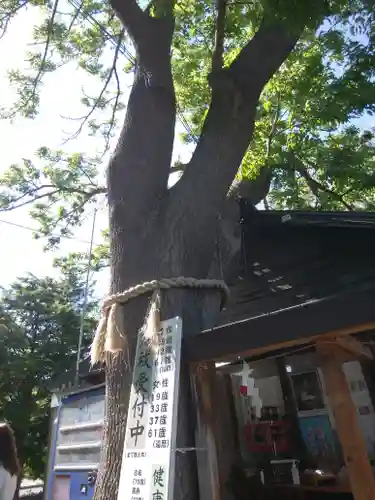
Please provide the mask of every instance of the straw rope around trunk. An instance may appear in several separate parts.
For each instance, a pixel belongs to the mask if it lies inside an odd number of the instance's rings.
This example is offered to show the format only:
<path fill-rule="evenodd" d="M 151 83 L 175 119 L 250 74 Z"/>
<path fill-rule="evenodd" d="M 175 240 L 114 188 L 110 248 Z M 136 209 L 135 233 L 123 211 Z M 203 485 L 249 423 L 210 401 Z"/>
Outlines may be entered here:
<path fill-rule="evenodd" d="M 159 280 L 155 280 L 132 287 L 121 293 L 110 295 L 103 301 L 101 318 L 99 322 L 91 348 L 91 363 L 104 362 L 106 352 L 114 353 L 126 350 L 128 345 L 123 316 L 122 305 L 139 296 L 152 292 L 152 296 L 150 306 L 145 319 L 144 325 L 141 331 L 145 339 L 152 344 L 155 340 L 160 329 L 160 321 L 161 291 L 176 288 L 207 289 L 220 291 L 222 298 L 222 307 L 229 297 L 229 289 L 224 281 L 215 279 L 200 279 L 181 277 L 167 278 Z"/>

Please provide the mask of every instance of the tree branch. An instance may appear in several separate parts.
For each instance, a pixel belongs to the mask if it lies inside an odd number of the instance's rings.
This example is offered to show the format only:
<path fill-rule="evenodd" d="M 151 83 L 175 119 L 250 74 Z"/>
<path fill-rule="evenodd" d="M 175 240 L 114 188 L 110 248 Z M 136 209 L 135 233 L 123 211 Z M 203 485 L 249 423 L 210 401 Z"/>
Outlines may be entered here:
<path fill-rule="evenodd" d="M 275 137 L 277 134 L 277 125 L 280 117 L 280 113 L 281 103 L 280 95 L 278 92 L 277 99 L 277 105 L 275 114 L 272 121 L 271 129 L 269 135 L 267 139 L 266 150 L 266 157 L 267 161 L 270 157 L 271 153 L 272 142 Z"/>
<path fill-rule="evenodd" d="M 305 180 L 308 187 L 312 193 L 317 199 L 319 201 L 321 191 L 326 193 L 332 198 L 336 200 L 344 206 L 348 211 L 353 211 L 355 208 L 347 202 L 345 200 L 343 195 L 341 195 L 315 179 L 310 175 L 306 167 L 301 159 L 297 157 L 293 152 L 289 154 L 290 159 L 289 163 L 278 164 L 273 166 L 274 169 L 281 169 L 285 171 L 296 172 Z"/>
<path fill-rule="evenodd" d="M 114 70 L 114 76 L 115 76 L 117 92 L 116 93 L 115 102 L 112 108 L 111 118 L 110 118 L 108 131 L 106 133 L 106 147 L 104 153 L 105 154 L 109 149 L 110 144 L 109 143 L 114 128 L 116 124 L 116 114 L 119 104 L 119 102 L 121 94 L 121 89 L 120 82 L 117 69 L 117 65 L 115 61 Z"/>
<path fill-rule="evenodd" d="M 136 0 L 110 0 L 110 4 L 116 13 L 132 39 L 135 44 L 140 37 L 145 28 L 145 24 L 149 18 L 148 14 L 141 9 L 138 4 Z"/>
<path fill-rule="evenodd" d="M 17 108 L 6 117 L 9 119 L 14 118 L 18 112 L 23 109 L 26 111 L 29 106 L 31 106 L 33 110 L 37 107 L 38 101 L 38 88 L 42 81 L 42 79 L 45 73 L 45 69 L 47 62 L 48 54 L 50 50 L 55 20 L 57 13 L 58 5 L 60 0 L 55 0 L 54 2 L 50 19 L 48 21 L 48 30 L 43 53 L 37 74 L 32 80 L 31 84 L 32 88 L 30 94 L 25 102 L 16 107 Z M 22 4 L 22 8 L 23 6 L 26 4 Z"/>
<path fill-rule="evenodd" d="M 0 35 L 0 40 L 3 38 L 6 33 L 7 29 L 12 18 L 24 7 L 28 4 L 30 0 L 25 0 L 10 11 L 8 11 L 5 15 L 0 18 L 0 30 L 2 31 Z"/>
<path fill-rule="evenodd" d="M 8 206 L 0 208 L 0 212 L 7 212 L 26 206 L 34 203 L 40 200 L 49 196 L 52 196 L 59 193 L 59 189 L 55 189 L 55 190 L 37 195 L 35 193 L 31 193 L 30 196 L 33 196 L 32 197 L 24 201 L 20 201 L 25 198 L 29 193 L 23 195 L 16 199 L 12 200 L 11 201 Z"/>
<path fill-rule="evenodd" d="M 217 12 L 216 18 L 215 41 L 215 48 L 213 53 L 212 62 L 212 72 L 220 71 L 223 67 L 224 42 L 225 34 L 226 7 L 226 0 L 216 0 Z"/>
<path fill-rule="evenodd" d="M 272 77 L 293 50 L 297 42 L 303 31 L 304 26 L 292 30 L 290 26 L 281 21 L 274 21 L 272 22 L 268 19 L 264 19 L 255 35 L 242 50 L 232 64 L 229 70 L 233 77 L 241 86 L 244 91 L 256 91 L 260 93 L 265 85 Z"/>
<path fill-rule="evenodd" d="M 71 19 L 70 23 L 68 27 L 68 33 L 70 33 L 74 25 L 81 13 L 83 5 L 83 0 L 82 0 Z"/>
<path fill-rule="evenodd" d="M 53 196 L 60 193 L 78 194 L 84 196 L 88 200 L 97 195 L 106 193 L 106 188 L 102 187 L 93 188 L 89 191 L 77 188 L 58 188 L 54 185 L 46 185 L 37 186 L 37 188 L 28 190 L 27 192 L 20 195 L 9 200 L 9 202 L 3 206 L 0 206 L 0 212 L 8 212 L 34 203 L 39 200 Z"/>
<path fill-rule="evenodd" d="M 109 131 L 105 135 L 105 149 L 103 155 L 108 151 L 110 138 L 114 124 L 116 112 L 118 107 L 120 94 L 119 81 L 117 73 L 117 63 L 120 50 L 124 35 L 124 30 L 122 30 L 118 38 L 113 59 L 112 64 L 99 95 L 95 100 L 90 110 L 87 115 L 80 119 L 82 120 L 77 130 L 67 138 L 64 140 L 64 144 L 71 140 L 75 139 L 79 136 L 83 129 L 99 106 L 102 106 L 102 102 L 107 89 L 111 82 L 113 76 L 115 76 L 117 88 L 116 96 L 105 103 L 107 104 L 114 99 L 114 102 L 111 115 Z"/>
<path fill-rule="evenodd" d="M 305 180 L 309 188 L 314 195 L 319 199 L 319 192 L 322 191 L 328 194 L 332 198 L 336 200 L 344 206 L 347 210 L 351 211 L 355 210 L 353 206 L 346 202 L 342 196 L 316 180 L 311 176 L 301 160 L 293 154 L 294 164 L 294 168 Z"/>
<path fill-rule="evenodd" d="M 207 224 L 207 218 L 213 222 L 224 201 L 229 188 L 252 138 L 257 106 L 260 94 L 264 86 L 274 74 L 292 51 L 303 30 L 303 26 L 298 30 L 291 34 L 290 27 L 281 21 L 272 23 L 264 21 L 251 41 L 244 47 L 230 67 L 211 77 L 212 100 L 197 147 L 182 178 L 173 189 L 174 193 L 171 203 L 177 204 L 172 210 L 183 204 L 185 210 L 191 211 L 194 206 L 193 222 L 190 222 L 195 231 L 203 231 Z"/>
<path fill-rule="evenodd" d="M 227 198 L 243 199 L 244 200 L 255 207 L 259 203 L 268 195 L 272 178 L 272 170 L 265 166 L 260 169 L 260 171 L 256 178 L 248 179 L 240 179 L 242 180 L 235 179 L 228 192 Z"/>

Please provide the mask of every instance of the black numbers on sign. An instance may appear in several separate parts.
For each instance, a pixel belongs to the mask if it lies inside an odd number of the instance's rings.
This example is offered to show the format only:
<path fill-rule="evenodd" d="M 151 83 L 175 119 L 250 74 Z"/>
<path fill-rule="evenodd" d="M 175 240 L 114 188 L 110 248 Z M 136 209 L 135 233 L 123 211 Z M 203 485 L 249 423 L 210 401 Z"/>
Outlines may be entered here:
<path fill-rule="evenodd" d="M 151 429 L 151 427 L 148 431 L 148 436 L 149 438 L 156 437 L 160 434 L 160 430 L 156 429 L 158 428 Z"/>
<path fill-rule="evenodd" d="M 159 416 L 152 416 L 154 417 L 150 417 L 149 421 L 149 425 L 157 425 L 159 420 Z"/>

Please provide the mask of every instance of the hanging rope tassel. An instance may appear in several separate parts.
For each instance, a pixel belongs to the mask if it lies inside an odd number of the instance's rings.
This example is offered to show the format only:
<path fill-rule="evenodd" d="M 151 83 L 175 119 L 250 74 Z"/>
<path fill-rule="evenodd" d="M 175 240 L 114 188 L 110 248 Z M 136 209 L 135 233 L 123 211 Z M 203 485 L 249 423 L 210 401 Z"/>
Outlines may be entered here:
<path fill-rule="evenodd" d="M 146 317 L 143 333 L 145 341 L 152 347 L 156 347 L 158 344 L 158 334 L 161 329 L 161 293 L 160 289 L 155 289 L 152 296 L 148 313 Z"/>
<path fill-rule="evenodd" d="M 97 327 L 91 348 L 91 354 L 90 352 L 91 360 L 91 364 L 95 364 L 102 361 L 105 355 L 105 349 L 107 329 L 107 325 L 108 311 L 105 315 L 104 313 L 101 318 Z"/>
<path fill-rule="evenodd" d="M 109 352 L 114 353 L 122 351 L 127 345 L 122 305 L 115 302 L 102 317 L 98 325 L 91 348 L 91 363 L 93 364 L 105 361 L 105 352 Z"/>
<path fill-rule="evenodd" d="M 114 353 L 122 351 L 127 344 L 125 329 L 124 317 L 123 314 L 124 314 L 123 309 L 120 304 L 116 303 L 111 306 L 108 317 L 107 326 L 107 333 L 105 343 L 104 350 L 108 352 Z"/>

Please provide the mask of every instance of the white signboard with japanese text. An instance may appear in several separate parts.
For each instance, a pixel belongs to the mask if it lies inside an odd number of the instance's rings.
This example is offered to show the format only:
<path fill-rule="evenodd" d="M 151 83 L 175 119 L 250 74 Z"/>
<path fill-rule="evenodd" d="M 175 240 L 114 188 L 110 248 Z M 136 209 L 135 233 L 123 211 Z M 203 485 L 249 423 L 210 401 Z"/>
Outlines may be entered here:
<path fill-rule="evenodd" d="M 119 487 L 118 500 L 171 500 L 173 495 L 178 399 L 182 328 L 182 321 L 180 317 L 176 317 L 162 322 L 157 345 L 151 348 L 139 334 L 133 374 L 133 382 L 130 396 L 123 457 Z"/>

